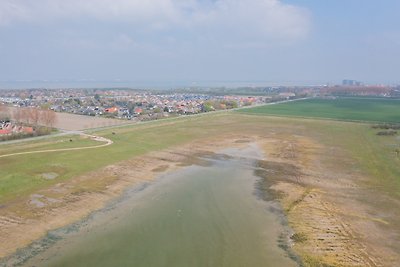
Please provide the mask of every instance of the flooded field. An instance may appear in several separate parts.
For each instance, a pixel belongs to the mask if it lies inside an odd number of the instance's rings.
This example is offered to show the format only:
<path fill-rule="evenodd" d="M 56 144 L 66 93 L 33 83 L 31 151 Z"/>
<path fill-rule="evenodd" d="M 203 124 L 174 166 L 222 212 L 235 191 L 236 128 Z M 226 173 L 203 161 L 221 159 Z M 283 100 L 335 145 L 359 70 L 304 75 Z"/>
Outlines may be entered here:
<path fill-rule="evenodd" d="M 274 204 L 257 199 L 255 185 L 257 178 L 254 174 L 255 160 L 261 156 L 258 148 L 253 144 L 244 149 L 228 149 L 218 156 L 207 158 L 208 166 L 189 166 L 174 172 L 162 175 L 153 183 L 127 191 L 124 197 L 104 210 L 94 213 L 90 218 L 75 225 L 53 232 L 61 239 L 26 262 L 24 266 L 297 266 L 297 264 L 281 246 L 287 240 L 288 232 L 283 224 L 284 218 Z"/>

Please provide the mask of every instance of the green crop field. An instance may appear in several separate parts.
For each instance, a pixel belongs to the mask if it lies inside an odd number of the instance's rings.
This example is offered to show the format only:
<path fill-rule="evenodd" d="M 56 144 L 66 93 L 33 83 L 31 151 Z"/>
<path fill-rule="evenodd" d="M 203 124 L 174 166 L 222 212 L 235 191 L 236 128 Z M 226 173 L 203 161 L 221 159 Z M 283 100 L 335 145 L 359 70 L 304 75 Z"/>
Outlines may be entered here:
<path fill-rule="evenodd" d="M 239 112 L 250 114 L 257 114 L 291 116 L 317 118 L 324 118 L 340 120 L 377 122 L 381 122 L 400 123 L 400 100 L 396 99 L 370 98 L 347 98 L 325 99 L 319 99 L 311 99 L 289 102 L 258 107 L 241 110 Z"/>

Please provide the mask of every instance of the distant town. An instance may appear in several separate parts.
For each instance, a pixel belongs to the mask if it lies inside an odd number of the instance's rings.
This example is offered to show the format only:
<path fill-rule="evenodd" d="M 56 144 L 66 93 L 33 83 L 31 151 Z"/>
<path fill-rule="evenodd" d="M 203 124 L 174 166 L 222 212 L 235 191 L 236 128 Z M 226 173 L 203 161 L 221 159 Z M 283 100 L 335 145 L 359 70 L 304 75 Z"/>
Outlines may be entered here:
<path fill-rule="evenodd" d="M 8 140 L 50 133 L 57 118 L 55 113 L 65 113 L 138 122 L 173 117 L 197 114 L 207 112 L 232 109 L 299 98 L 315 97 L 355 96 L 384 97 L 391 98 L 400 97 L 400 86 L 367 86 L 360 82 L 353 80 L 343 80 L 342 85 L 336 86 L 286 87 L 251 87 L 229 88 L 184 88 L 172 90 L 144 90 L 124 88 L 102 89 L 22 89 L 0 90 L 0 140 Z"/>

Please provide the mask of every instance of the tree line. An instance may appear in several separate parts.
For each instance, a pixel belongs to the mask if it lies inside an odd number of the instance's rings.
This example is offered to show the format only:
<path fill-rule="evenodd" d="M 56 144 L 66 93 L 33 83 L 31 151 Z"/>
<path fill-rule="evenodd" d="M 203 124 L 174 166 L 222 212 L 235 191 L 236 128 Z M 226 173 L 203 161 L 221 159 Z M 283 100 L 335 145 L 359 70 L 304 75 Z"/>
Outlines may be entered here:
<path fill-rule="evenodd" d="M 42 109 L 33 107 L 21 108 L 9 108 L 8 106 L 0 104 L 0 120 L 11 120 L 18 124 L 23 124 L 32 126 L 36 127 L 41 126 L 45 126 L 51 128 L 53 127 L 56 121 L 56 114 L 53 110 L 47 109 Z"/>

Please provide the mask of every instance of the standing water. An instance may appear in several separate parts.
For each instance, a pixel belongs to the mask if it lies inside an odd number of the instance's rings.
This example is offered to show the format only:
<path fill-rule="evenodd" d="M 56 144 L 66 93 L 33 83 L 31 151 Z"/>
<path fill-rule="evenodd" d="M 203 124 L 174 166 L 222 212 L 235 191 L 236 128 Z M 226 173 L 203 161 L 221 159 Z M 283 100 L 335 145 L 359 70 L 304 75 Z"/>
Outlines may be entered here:
<path fill-rule="evenodd" d="M 297 266 L 278 245 L 278 241 L 284 230 L 278 215 L 269 209 L 270 204 L 258 199 L 254 194 L 257 177 L 253 175 L 255 158 L 260 157 L 259 150 L 254 144 L 244 149 L 230 149 L 223 152 L 231 156 L 217 159 L 209 159 L 210 167 L 192 166 L 162 176 L 154 183 L 139 191 L 128 192 L 122 201 L 104 211 L 95 213 L 90 220 L 83 223 L 79 230 L 67 235 L 46 251 L 39 254 L 27 262 L 26 266 L 141 266 L 149 267 L 154 266 L 192 267 L 197 266 Z"/>

